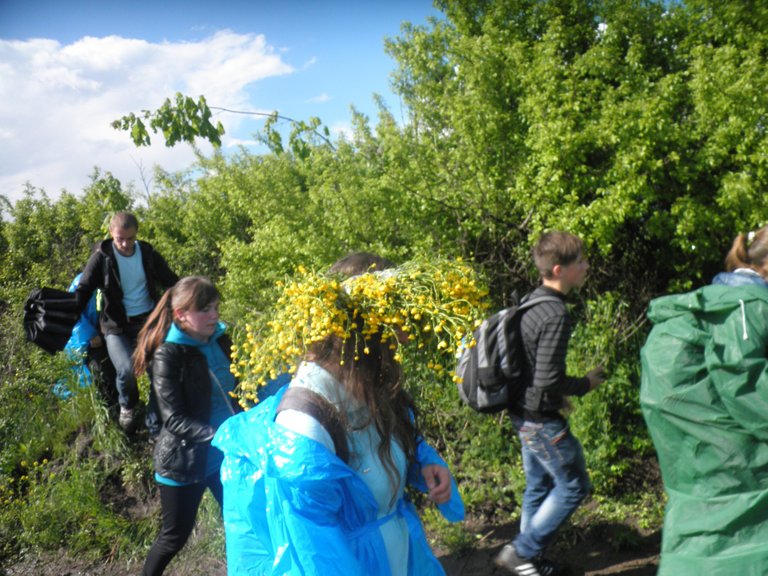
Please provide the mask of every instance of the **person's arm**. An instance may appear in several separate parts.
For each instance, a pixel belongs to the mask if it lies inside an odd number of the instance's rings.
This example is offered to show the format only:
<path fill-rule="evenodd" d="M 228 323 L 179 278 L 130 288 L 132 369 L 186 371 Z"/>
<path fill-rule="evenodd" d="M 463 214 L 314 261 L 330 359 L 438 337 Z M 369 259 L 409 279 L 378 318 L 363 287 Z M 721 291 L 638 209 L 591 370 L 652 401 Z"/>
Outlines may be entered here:
<path fill-rule="evenodd" d="M 275 422 L 298 434 L 305 436 L 321 444 L 327 449 L 335 454 L 335 449 L 333 441 L 330 435 L 320 422 L 310 415 L 300 411 L 291 409 L 287 409 L 279 412 L 275 418 Z"/>
<path fill-rule="evenodd" d="M 282 561 L 277 561 L 275 573 L 308 574 L 321 576 L 325 574 L 364 574 L 368 573 L 353 549 L 349 534 L 342 528 L 342 522 L 360 522 L 355 516 L 356 508 L 349 505 L 348 500 L 351 496 L 346 494 L 342 481 L 328 478 L 322 473 L 318 474 L 309 461 L 303 464 L 299 461 L 292 464 L 310 472 L 297 476 L 268 479 L 267 503 L 272 513 L 267 513 L 270 533 Z M 369 537 L 380 539 L 380 532 L 374 522 L 367 527 Z M 377 563 L 388 563 L 385 552 Z M 382 541 L 380 547 L 370 551 L 384 552 L 384 546 Z M 352 515 L 349 519 L 345 518 L 346 513 Z"/>
<path fill-rule="evenodd" d="M 195 442 L 206 442 L 211 440 L 215 434 L 215 430 L 209 423 L 195 418 L 190 415 L 182 390 L 181 378 L 184 355 L 175 347 L 161 345 L 155 352 L 152 361 L 152 378 L 156 396 L 158 409 L 165 428 L 176 436 Z"/>
<path fill-rule="evenodd" d="M 574 377 L 566 375 L 566 355 L 571 332 L 570 320 L 564 314 L 550 318 L 540 326 L 537 346 L 533 379 L 533 386 L 544 394 L 555 394 L 563 396 L 580 396 L 586 394 L 591 388 L 590 380 L 586 377 Z"/>
<path fill-rule="evenodd" d="M 428 494 L 432 497 L 441 513 L 446 519 L 452 522 L 457 522 L 463 520 L 465 515 L 464 505 L 455 480 L 450 472 L 448 465 L 433 447 L 427 443 L 423 436 L 418 436 L 415 461 L 409 467 L 407 475 L 407 483 L 420 491 Z"/>
<path fill-rule="evenodd" d="M 378 508 L 363 481 L 351 468 L 333 456 L 333 444 L 329 437 L 322 441 L 325 432 L 317 421 L 310 417 L 303 422 L 295 417 L 303 414 L 292 409 L 278 412 L 270 439 L 272 448 L 265 474 L 267 505 L 267 519 L 276 557 L 274 573 L 319 575 L 330 574 L 365 574 L 372 573 L 365 564 L 371 553 L 379 555 L 376 565 L 388 566 L 385 548 L 375 520 Z M 367 550 L 365 557 L 359 559 L 357 551 L 361 545 Z M 350 530 L 359 533 L 354 547 L 350 538 Z M 367 540 L 380 542 L 378 546 L 363 546 Z"/>
<path fill-rule="evenodd" d="M 249 411 L 230 418 L 221 425 L 212 443 L 226 455 L 221 469 L 225 497 L 223 511 L 227 536 L 227 560 L 234 574 L 278 574 L 314 576 L 379 573 L 367 569 L 356 556 L 348 530 L 360 530 L 359 524 L 371 520 L 368 534 L 372 539 L 381 538 L 376 522 L 375 502 L 360 497 L 365 488 L 361 479 L 350 469 L 331 456 L 327 449 L 299 434 L 289 432 L 281 425 L 275 424 L 275 410 L 283 391 L 276 397 L 268 398 Z M 382 557 L 370 557 L 370 551 L 377 555 L 384 550 L 382 542 L 381 551 L 366 549 L 366 556 L 380 564 L 383 571 L 387 564 L 386 553 Z M 365 539 L 357 539 L 358 546 Z"/>
<path fill-rule="evenodd" d="M 179 278 L 177 274 L 171 269 L 167 262 L 157 250 L 154 251 L 153 263 L 156 277 L 163 288 L 167 289 L 174 286 L 178 282 Z"/>
<path fill-rule="evenodd" d="M 102 285 L 103 279 L 103 274 L 102 270 L 103 264 L 103 255 L 99 252 L 94 252 L 89 259 L 81 275 L 77 286 L 74 291 L 77 299 L 78 313 L 82 314 L 88 306 L 95 291 Z"/>

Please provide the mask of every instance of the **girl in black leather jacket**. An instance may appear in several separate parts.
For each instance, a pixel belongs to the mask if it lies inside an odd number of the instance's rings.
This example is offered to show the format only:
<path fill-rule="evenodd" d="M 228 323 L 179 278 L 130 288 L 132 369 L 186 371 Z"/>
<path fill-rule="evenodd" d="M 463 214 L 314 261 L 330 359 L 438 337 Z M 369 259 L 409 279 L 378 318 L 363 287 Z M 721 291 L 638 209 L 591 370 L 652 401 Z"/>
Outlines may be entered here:
<path fill-rule="evenodd" d="M 152 386 L 156 399 L 162 427 L 154 448 L 154 465 L 161 501 L 163 524 L 146 560 L 142 574 L 148 576 L 161 575 L 167 565 L 185 544 L 194 526 L 195 519 L 205 488 L 209 488 L 221 507 L 222 501 L 222 488 L 219 471 L 223 455 L 209 443 L 221 423 L 239 409 L 230 394 L 236 382 L 229 369 L 231 340 L 224 334 L 224 326 L 219 320 L 218 312 L 219 294 L 211 282 L 204 277 L 185 277 L 165 293 L 140 332 L 134 362 L 137 376 L 151 367 L 153 377 Z"/>

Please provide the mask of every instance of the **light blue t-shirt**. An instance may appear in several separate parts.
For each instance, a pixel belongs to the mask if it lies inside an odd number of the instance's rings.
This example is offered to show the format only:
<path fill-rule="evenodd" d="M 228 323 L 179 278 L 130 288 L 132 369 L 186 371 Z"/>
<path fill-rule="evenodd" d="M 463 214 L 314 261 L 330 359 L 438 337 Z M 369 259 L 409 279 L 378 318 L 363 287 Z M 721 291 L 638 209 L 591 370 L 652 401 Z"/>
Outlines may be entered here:
<path fill-rule="evenodd" d="M 118 268 L 123 295 L 123 304 L 128 317 L 138 316 L 150 312 L 154 307 L 154 303 L 149 295 L 146 276 L 142 263 L 140 246 L 138 241 L 134 243 L 135 249 L 133 255 L 129 257 L 124 256 L 114 249 L 114 253 Z"/>
<path fill-rule="evenodd" d="M 369 420 L 367 407 L 356 404 L 349 398 L 345 390 L 331 374 L 317 364 L 305 362 L 300 365 L 289 386 L 303 386 L 319 394 L 338 407 L 346 407 L 348 423 L 351 429 L 347 436 L 350 444 L 350 467 L 355 470 L 370 490 L 378 505 L 378 519 L 393 513 L 404 492 L 407 464 L 402 447 L 396 441 L 392 442 L 391 453 L 398 472 L 399 480 L 394 499 L 391 482 L 378 452 L 381 439 L 373 423 L 361 426 Z M 409 550 L 407 525 L 405 519 L 395 514 L 379 527 L 386 547 L 392 576 L 407 576 Z M 276 422 L 290 430 L 319 442 L 333 452 L 334 446 L 330 435 L 318 421 L 304 412 L 293 410 L 284 410 L 277 415 Z"/>

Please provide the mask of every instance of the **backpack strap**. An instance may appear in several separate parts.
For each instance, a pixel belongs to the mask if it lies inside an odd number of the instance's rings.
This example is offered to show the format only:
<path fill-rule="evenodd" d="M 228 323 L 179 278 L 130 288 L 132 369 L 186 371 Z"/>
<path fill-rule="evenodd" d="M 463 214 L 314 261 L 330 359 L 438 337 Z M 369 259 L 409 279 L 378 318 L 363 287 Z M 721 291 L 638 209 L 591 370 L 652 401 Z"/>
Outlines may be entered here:
<path fill-rule="evenodd" d="M 552 295 L 545 295 L 534 298 L 530 298 L 528 294 L 522 301 L 521 301 L 517 308 L 517 313 L 521 312 L 526 309 L 533 307 L 540 303 L 549 301 L 552 302 L 563 302 L 562 298 Z"/>
<path fill-rule="evenodd" d="M 312 417 L 320 423 L 330 436 L 333 442 L 336 454 L 343 462 L 348 463 L 350 454 L 344 424 L 336 407 L 323 396 L 305 387 L 298 386 L 286 388 L 277 408 L 277 413 L 289 409 L 296 410 Z"/>
<path fill-rule="evenodd" d="M 514 345 L 509 341 L 512 337 L 511 333 L 514 329 L 519 331 L 522 320 L 523 313 L 541 303 L 546 302 L 558 302 L 562 303 L 562 299 L 553 295 L 543 295 L 532 299 L 528 293 L 516 307 L 508 308 L 506 312 L 513 311 L 512 313 L 507 315 L 505 321 L 500 323 L 496 329 L 498 333 L 496 343 L 499 348 L 499 353 L 501 360 L 501 368 L 503 373 L 510 377 L 510 365 L 509 354 L 513 354 L 517 352 Z M 517 339 L 517 348 L 521 347 L 519 336 Z"/>

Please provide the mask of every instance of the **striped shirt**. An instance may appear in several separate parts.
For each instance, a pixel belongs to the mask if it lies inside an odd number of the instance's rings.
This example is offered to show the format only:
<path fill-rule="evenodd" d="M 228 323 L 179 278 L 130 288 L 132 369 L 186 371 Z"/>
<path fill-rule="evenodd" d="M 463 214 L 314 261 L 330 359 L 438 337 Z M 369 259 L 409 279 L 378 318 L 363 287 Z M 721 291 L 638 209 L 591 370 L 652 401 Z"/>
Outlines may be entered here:
<path fill-rule="evenodd" d="M 562 302 L 545 301 L 524 311 L 521 319 L 520 332 L 529 382 L 528 382 L 523 400 L 523 407 L 526 418 L 537 419 L 559 417 L 558 411 L 565 407 L 565 396 L 580 396 L 589 392 L 589 380 L 585 377 L 578 378 L 566 375 L 566 361 L 567 349 L 572 329 L 572 323 L 564 302 L 565 296 L 556 290 L 545 286 L 541 286 L 531 293 L 531 298 L 548 295 L 554 295 L 561 298 Z"/>

